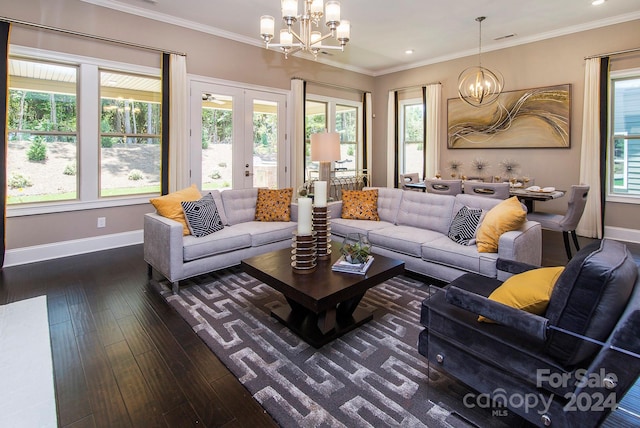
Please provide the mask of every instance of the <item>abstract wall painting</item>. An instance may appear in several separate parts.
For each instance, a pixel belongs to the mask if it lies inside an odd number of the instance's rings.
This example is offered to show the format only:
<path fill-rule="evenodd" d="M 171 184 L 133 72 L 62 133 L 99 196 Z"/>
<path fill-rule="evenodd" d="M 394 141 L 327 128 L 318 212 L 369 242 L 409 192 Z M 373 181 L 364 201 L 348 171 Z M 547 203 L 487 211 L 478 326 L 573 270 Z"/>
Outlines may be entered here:
<path fill-rule="evenodd" d="M 481 148 L 570 148 L 570 112 L 571 84 L 562 85 L 532 89 L 503 92 L 493 104 L 479 108 L 473 107 L 457 98 L 449 99 L 447 105 L 448 133 L 448 148 L 454 149 Z"/>

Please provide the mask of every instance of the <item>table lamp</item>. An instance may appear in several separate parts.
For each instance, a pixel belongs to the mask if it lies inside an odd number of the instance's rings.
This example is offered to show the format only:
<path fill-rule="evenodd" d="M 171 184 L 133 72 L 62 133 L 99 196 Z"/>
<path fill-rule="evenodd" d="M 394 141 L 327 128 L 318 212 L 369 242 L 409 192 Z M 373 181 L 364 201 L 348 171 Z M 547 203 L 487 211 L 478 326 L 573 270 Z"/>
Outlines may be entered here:
<path fill-rule="evenodd" d="M 319 180 L 329 182 L 331 181 L 331 162 L 336 161 L 341 159 L 340 150 L 340 138 L 338 132 L 324 132 L 311 135 L 311 161 L 319 161 Z"/>

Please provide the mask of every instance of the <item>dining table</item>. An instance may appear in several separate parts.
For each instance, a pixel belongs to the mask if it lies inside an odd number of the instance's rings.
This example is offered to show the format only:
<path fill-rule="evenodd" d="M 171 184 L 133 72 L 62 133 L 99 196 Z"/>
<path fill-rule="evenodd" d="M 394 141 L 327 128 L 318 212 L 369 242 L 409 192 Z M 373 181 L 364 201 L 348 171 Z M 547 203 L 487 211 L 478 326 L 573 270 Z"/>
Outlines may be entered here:
<path fill-rule="evenodd" d="M 548 201 L 559 198 L 564 196 L 566 192 L 562 190 L 558 190 L 552 187 L 542 188 L 537 187 L 533 189 L 514 186 L 510 188 L 510 196 L 516 196 L 527 208 L 528 212 L 534 212 L 535 208 L 534 203 Z M 406 183 L 404 187 L 421 190 L 426 193 L 426 186 L 424 181 L 420 182 L 414 183 Z"/>

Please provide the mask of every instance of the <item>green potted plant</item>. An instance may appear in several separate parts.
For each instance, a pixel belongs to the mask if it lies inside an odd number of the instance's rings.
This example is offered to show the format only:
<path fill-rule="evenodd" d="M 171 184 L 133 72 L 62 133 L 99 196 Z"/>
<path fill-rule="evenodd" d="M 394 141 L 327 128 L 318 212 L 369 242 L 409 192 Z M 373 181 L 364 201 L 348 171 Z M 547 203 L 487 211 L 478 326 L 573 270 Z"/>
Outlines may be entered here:
<path fill-rule="evenodd" d="M 358 233 L 352 233 L 354 234 L 349 234 L 344 239 L 341 252 L 347 262 L 355 264 L 360 264 L 366 261 L 370 253 L 371 246 L 366 236 Z"/>

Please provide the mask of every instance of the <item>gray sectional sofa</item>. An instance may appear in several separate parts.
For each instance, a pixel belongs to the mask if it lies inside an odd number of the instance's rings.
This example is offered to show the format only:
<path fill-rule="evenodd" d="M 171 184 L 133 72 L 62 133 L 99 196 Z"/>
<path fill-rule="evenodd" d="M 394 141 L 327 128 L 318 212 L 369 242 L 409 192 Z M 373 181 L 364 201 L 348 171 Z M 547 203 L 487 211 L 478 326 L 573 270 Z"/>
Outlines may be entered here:
<path fill-rule="evenodd" d="M 340 243 L 348 233 L 361 233 L 367 235 L 375 253 L 403 260 L 407 270 L 448 282 L 467 272 L 473 272 L 489 277 L 504 279 L 496 268 L 497 258 L 514 260 L 540 266 L 542 246 L 541 228 L 538 222 L 527 221 L 519 230 L 504 233 L 499 239 L 499 253 L 478 253 L 476 245 L 460 245 L 450 239 L 447 234 L 451 221 L 462 205 L 472 208 L 488 210 L 502 201 L 479 196 L 461 194 L 454 196 L 404 191 L 400 189 L 378 188 L 378 213 L 381 221 L 341 219 L 342 201 L 329 203 L 332 240 Z M 191 235 L 183 236 L 182 224 L 154 213 L 147 213 L 144 218 L 144 258 L 149 266 L 149 274 L 155 269 L 170 281 L 174 292 L 179 291 L 179 281 L 205 273 L 239 264 L 242 259 L 271 251 L 290 247 L 293 232 L 297 226 L 297 204 L 291 204 L 291 222 L 254 222 L 256 205 L 257 188 L 242 190 L 211 191 L 225 226 L 222 230 L 200 238 Z"/>
<path fill-rule="evenodd" d="M 242 259 L 271 251 L 290 247 L 293 233 L 297 226 L 297 205 L 291 205 L 291 222 L 266 222 L 254 221 L 258 188 L 238 190 L 211 191 L 218 210 L 225 225 L 223 229 L 207 236 L 197 237 L 190 235 L 183 236 L 183 226 L 179 222 L 163 217 L 156 213 L 149 213 L 144 215 L 144 258 L 149 267 L 149 275 L 154 268 L 171 282 L 174 293 L 178 292 L 181 280 L 205 273 L 239 264 Z"/>
<path fill-rule="evenodd" d="M 404 260 L 406 270 L 429 276 L 442 281 L 451 281 L 465 273 L 471 272 L 494 278 L 505 279 L 496 268 L 497 258 L 514 260 L 540 266 L 542 255 L 542 236 L 540 223 L 528 221 L 518 230 L 506 232 L 500 236 L 498 253 L 479 253 L 476 245 L 462 245 L 455 242 L 447 236 L 452 219 L 462 206 L 477 209 L 489 210 L 502 201 L 481 196 L 461 194 L 455 196 L 406 191 L 390 188 L 378 188 L 378 201 L 377 205 L 380 221 L 341 219 L 342 201 L 329 203 L 332 240 L 340 243 L 348 233 L 361 233 L 366 235 L 372 245 L 372 252 Z"/>

